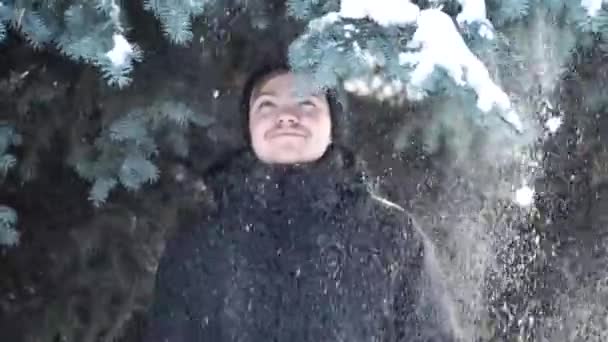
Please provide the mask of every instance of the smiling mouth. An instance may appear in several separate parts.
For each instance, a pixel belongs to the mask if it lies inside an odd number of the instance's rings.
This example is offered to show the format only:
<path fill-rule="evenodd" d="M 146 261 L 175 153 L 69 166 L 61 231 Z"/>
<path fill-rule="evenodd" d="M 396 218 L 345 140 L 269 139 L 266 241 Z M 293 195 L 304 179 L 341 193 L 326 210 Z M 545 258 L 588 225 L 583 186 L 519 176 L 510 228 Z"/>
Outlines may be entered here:
<path fill-rule="evenodd" d="M 283 137 L 283 136 L 298 137 L 305 138 L 306 136 L 305 134 L 296 132 L 280 132 L 270 135 L 270 138 Z"/>
<path fill-rule="evenodd" d="M 301 134 L 291 133 L 283 133 L 281 134 L 277 134 L 273 136 L 275 137 L 288 136 L 303 137 L 305 136 Z"/>

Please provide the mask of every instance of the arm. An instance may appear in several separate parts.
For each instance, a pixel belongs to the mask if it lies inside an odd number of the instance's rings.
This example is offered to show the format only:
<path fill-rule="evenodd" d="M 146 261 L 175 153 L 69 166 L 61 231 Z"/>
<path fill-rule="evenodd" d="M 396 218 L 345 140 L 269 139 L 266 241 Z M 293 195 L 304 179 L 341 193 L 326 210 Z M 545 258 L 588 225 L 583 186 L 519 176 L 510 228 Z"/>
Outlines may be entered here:
<path fill-rule="evenodd" d="M 181 234 L 168 243 L 160 262 L 156 278 L 155 294 L 150 312 L 148 327 L 144 342 L 191 342 L 203 340 L 219 341 L 219 326 L 216 315 L 220 302 L 216 286 L 219 281 L 211 270 L 210 263 L 217 261 L 218 255 L 213 256 L 206 240 L 207 234 L 198 231 Z M 207 226 L 199 229 L 212 229 Z"/>
<path fill-rule="evenodd" d="M 409 239 L 403 243 L 400 266 L 397 272 L 397 289 L 394 300 L 395 327 L 396 337 L 395 342 L 450 342 L 454 340 L 445 329 L 449 324 L 443 316 L 440 296 L 435 293 L 426 260 L 433 255 L 425 255 L 426 251 L 423 236 L 409 226 L 407 230 Z"/>
<path fill-rule="evenodd" d="M 422 244 L 415 245 L 410 243 L 405 246 L 410 251 L 403 251 L 402 260 L 399 264 L 396 281 L 397 286 L 393 303 L 394 317 L 395 342 L 406 341 L 416 341 L 414 338 L 420 334 L 420 325 L 417 304 L 419 297 L 419 286 L 421 277 L 422 265 L 423 260 L 419 255 L 423 254 Z M 411 250 L 415 247 L 416 251 Z"/>
<path fill-rule="evenodd" d="M 160 262 L 156 276 L 155 289 L 153 303 L 150 312 L 146 337 L 144 342 L 183 342 L 192 341 L 192 331 L 194 327 L 186 292 L 186 288 L 189 281 L 185 263 L 180 263 L 179 260 L 183 260 L 186 255 L 184 248 L 182 239 L 178 239 L 180 238 L 169 241 Z"/>

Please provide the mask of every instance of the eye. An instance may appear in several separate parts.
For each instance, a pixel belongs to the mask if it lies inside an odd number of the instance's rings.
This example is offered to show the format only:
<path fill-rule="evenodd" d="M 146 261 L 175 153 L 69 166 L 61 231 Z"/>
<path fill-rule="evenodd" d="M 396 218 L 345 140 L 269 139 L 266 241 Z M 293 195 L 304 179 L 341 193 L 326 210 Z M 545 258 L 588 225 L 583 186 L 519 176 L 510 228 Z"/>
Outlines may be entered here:
<path fill-rule="evenodd" d="M 276 106 L 273 101 L 267 100 L 262 100 L 257 106 L 256 111 L 258 111 L 267 108 L 273 108 Z"/>
<path fill-rule="evenodd" d="M 308 109 L 311 109 L 316 107 L 316 105 L 313 101 L 309 100 L 305 100 L 300 102 L 300 106 L 305 107 Z"/>

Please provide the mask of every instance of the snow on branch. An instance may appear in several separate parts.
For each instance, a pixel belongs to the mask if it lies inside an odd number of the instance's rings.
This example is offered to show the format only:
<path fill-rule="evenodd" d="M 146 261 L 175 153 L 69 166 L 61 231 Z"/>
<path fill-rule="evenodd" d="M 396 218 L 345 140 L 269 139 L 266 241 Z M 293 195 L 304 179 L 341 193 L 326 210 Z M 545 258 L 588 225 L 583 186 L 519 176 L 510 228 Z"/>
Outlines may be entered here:
<path fill-rule="evenodd" d="M 462 26 L 465 24 L 478 23 L 480 24 L 478 32 L 481 36 L 487 39 L 494 39 L 493 26 L 487 17 L 485 2 L 485 0 L 459 0 L 462 7 L 461 12 L 457 16 L 457 22 Z"/>
<path fill-rule="evenodd" d="M 106 55 L 111 61 L 115 66 L 122 66 L 130 62 L 134 53 L 134 50 L 132 46 L 126 39 L 122 34 L 113 34 L 113 48 L 106 53 Z"/>
<path fill-rule="evenodd" d="M 417 17 L 419 12 L 419 7 L 408 0 L 377 0 L 373 1 L 363 0 L 342 0 L 340 8 L 340 16 L 344 18 L 361 19 L 367 17 L 375 21 L 384 26 L 393 25 L 398 25 L 415 23 Z"/>
<path fill-rule="evenodd" d="M 586 11 L 589 17 L 590 16 L 595 16 L 602 9 L 602 5 L 607 1 L 605 0 L 581 0 L 581 5 Z"/>
<path fill-rule="evenodd" d="M 488 112 L 496 106 L 501 112 L 502 118 L 518 131 L 522 131 L 522 123 L 517 113 L 512 109 L 509 97 L 500 87 L 493 82 L 485 65 L 469 49 L 449 16 L 441 11 L 436 9 L 422 10 L 417 21 L 418 27 L 407 47 L 420 49 L 414 52 L 404 52 L 399 55 L 400 64 L 415 66 L 411 74 L 410 84 L 413 88 L 422 90 L 422 84 L 436 67 L 442 68 L 458 85 L 471 87 L 477 95 L 477 107 L 484 112 Z"/>
<path fill-rule="evenodd" d="M 491 78 L 485 64 L 473 54 L 464 41 L 451 17 L 439 8 L 422 9 L 408 0 L 341 0 L 340 12 L 332 12 L 311 22 L 311 29 L 322 30 L 325 26 L 343 18 L 355 19 L 368 18 L 383 26 L 394 25 L 416 25 L 417 28 L 412 39 L 408 44 L 408 48 L 416 49 L 413 51 L 400 53 L 399 58 L 400 65 L 413 67 L 407 87 L 410 99 L 422 99 L 426 94 L 422 85 L 436 68 L 444 69 L 457 85 L 471 88 L 477 94 L 477 105 L 480 110 L 486 113 L 495 108 L 499 109 L 501 118 L 521 133 L 523 126 L 519 116 L 512 106 L 509 97 Z M 463 8 L 456 20 L 462 24 L 476 22 L 481 24 L 479 34 L 486 38 L 492 39 L 492 26 L 487 18 L 484 0 L 459 0 Z"/>

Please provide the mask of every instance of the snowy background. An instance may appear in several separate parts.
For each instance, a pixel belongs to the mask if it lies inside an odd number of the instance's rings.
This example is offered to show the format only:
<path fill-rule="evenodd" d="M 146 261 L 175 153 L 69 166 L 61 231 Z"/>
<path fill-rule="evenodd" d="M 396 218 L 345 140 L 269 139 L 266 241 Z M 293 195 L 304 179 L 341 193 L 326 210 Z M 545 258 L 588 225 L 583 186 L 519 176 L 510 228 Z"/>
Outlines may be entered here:
<path fill-rule="evenodd" d="M 156 266 L 167 238 L 213 206 L 202 176 L 210 164 L 227 157 L 242 145 L 237 102 L 244 79 L 255 64 L 286 50 L 294 69 L 315 75 L 316 86 L 340 87 L 352 121 L 352 145 L 366 162 L 373 188 L 384 198 L 407 208 L 430 251 L 426 266 L 442 286 L 437 289 L 450 313 L 450 322 L 463 341 L 605 341 L 608 337 L 608 280 L 606 186 L 608 179 L 605 61 L 608 15 L 601 1 L 479 1 L 335 0 L 325 1 L 96 1 L 40 2 L 36 1 L 0 2 L 0 169 L 3 181 L 0 193 L 0 329 L 3 339 L 14 341 L 136 341 L 145 324 Z"/>

